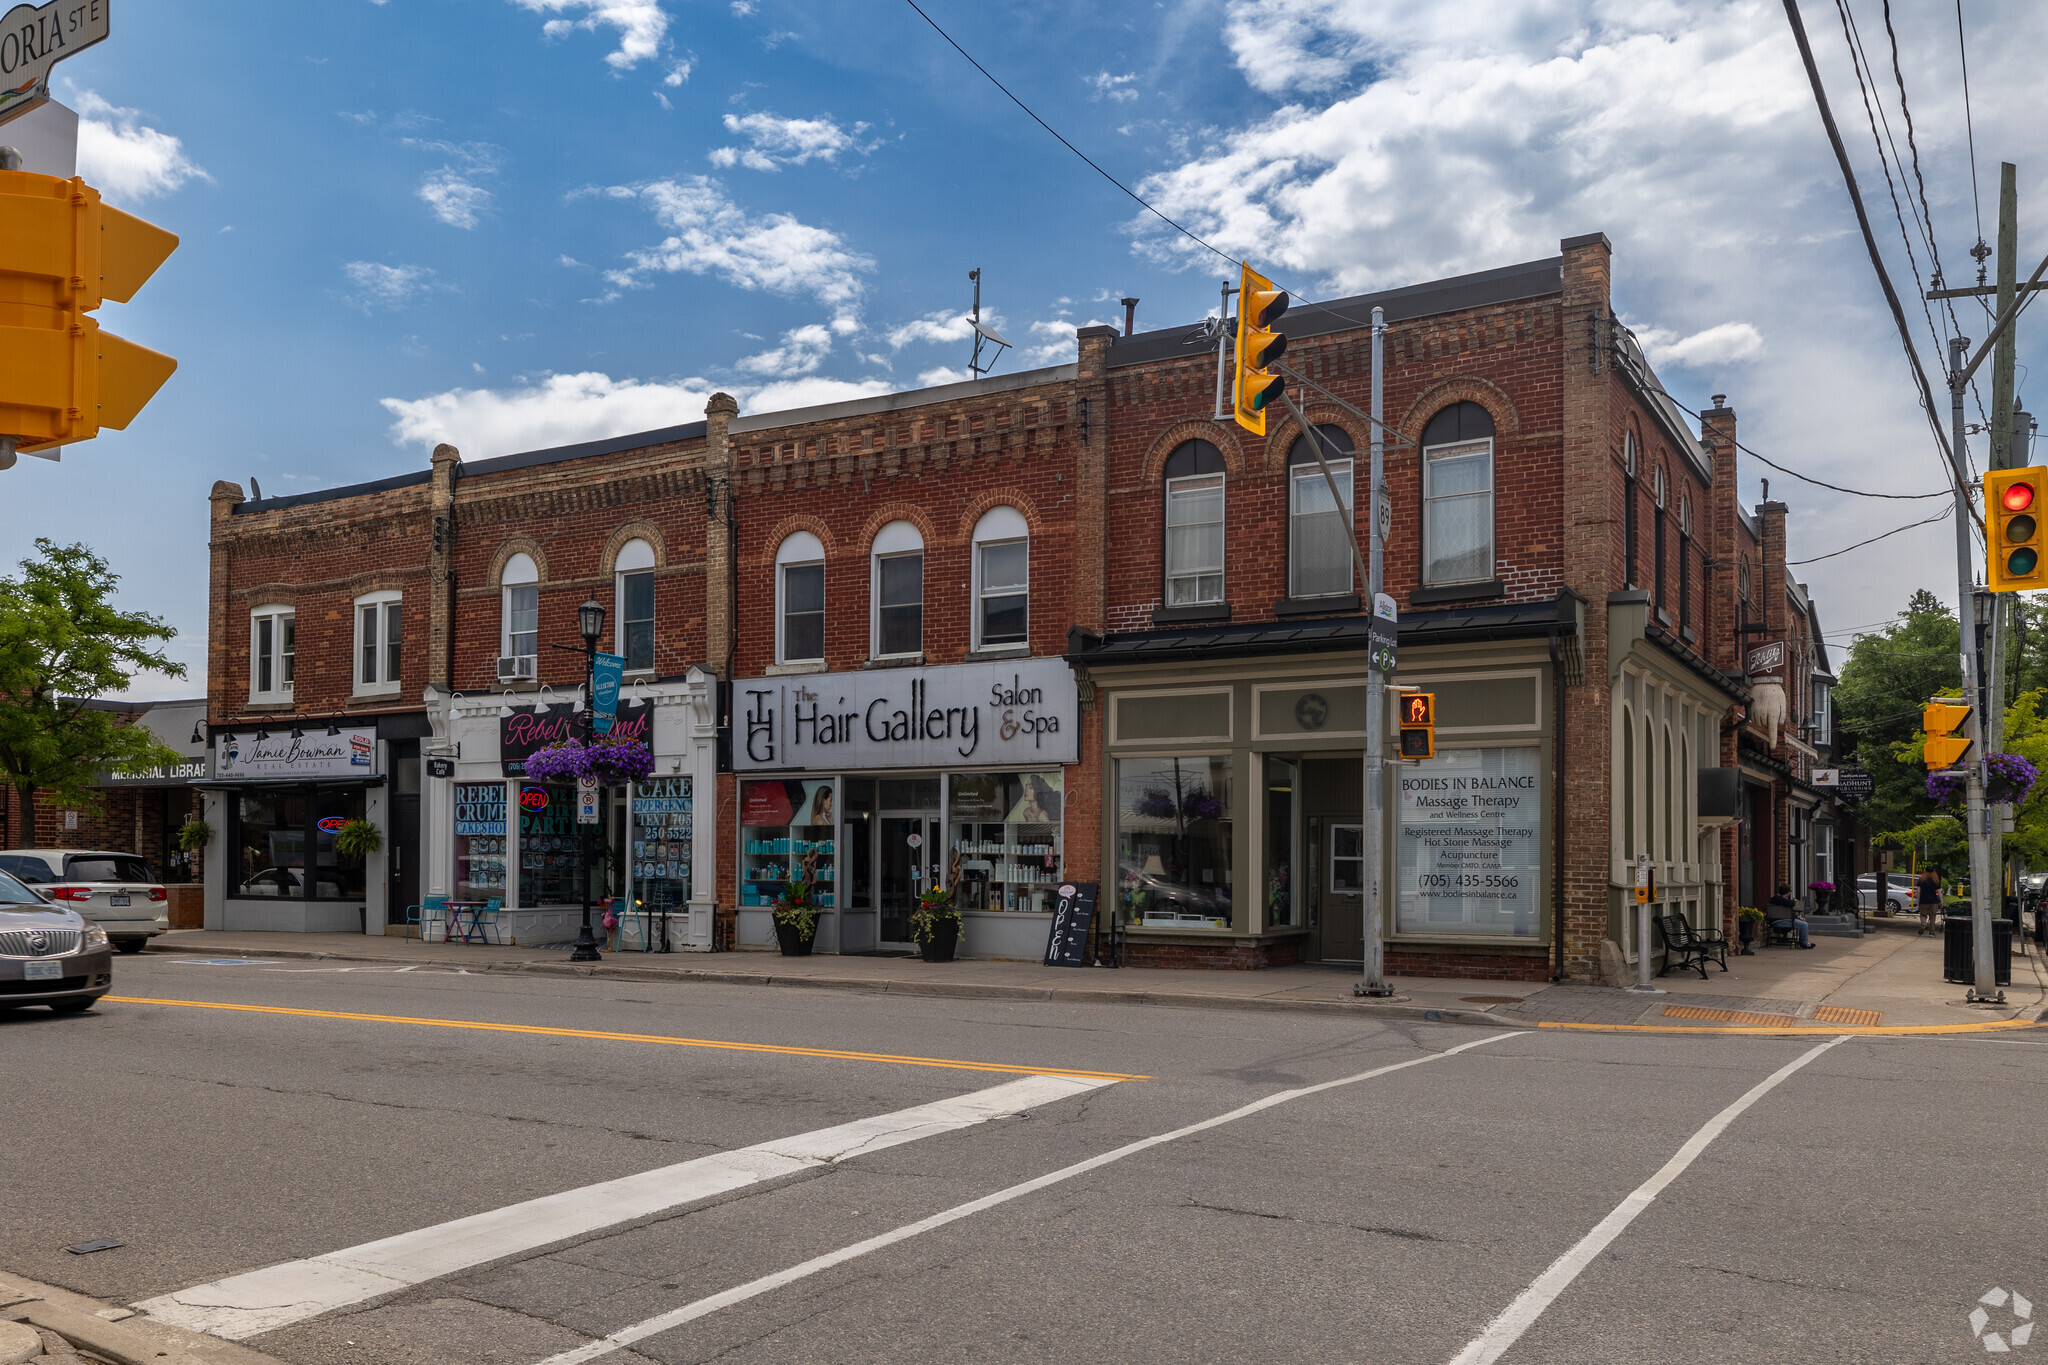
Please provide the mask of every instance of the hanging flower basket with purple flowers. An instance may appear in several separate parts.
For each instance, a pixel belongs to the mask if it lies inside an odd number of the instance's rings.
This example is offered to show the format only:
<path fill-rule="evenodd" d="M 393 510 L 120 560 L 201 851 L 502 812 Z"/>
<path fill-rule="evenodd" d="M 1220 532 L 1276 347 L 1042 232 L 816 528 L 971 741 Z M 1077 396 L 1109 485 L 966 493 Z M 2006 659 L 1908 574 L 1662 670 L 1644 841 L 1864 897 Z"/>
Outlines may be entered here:
<path fill-rule="evenodd" d="M 1178 811 L 1172 793 L 1161 789 L 1151 789 L 1144 792 L 1135 804 L 1135 813 L 1141 817 L 1164 820 L 1174 819 L 1177 815 L 1187 820 L 1212 820 L 1221 818 L 1223 809 L 1220 801 L 1205 789 L 1196 787 L 1186 790 L 1178 804 Z"/>
<path fill-rule="evenodd" d="M 2010 753 L 1991 754 L 1985 761 L 1986 779 L 1985 801 L 1991 804 L 2007 803 L 2018 804 L 2024 801 L 2039 778 L 2038 770 L 2022 755 Z M 1966 797 L 1966 776 L 1961 770 L 1946 770 L 1928 773 L 1925 789 L 1929 798 L 1939 805 L 1961 805 Z"/>
<path fill-rule="evenodd" d="M 573 738 L 535 751 L 525 762 L 526 776 L 543 781 L 571 781 L 587 776 L 595 776 L 602 785 L 622 785 L 630 781 L 643 781 L 653 773 L 654 761 L 651 752 L 643 743 L 628 739 L 596 739 L 589 743 Z"/>

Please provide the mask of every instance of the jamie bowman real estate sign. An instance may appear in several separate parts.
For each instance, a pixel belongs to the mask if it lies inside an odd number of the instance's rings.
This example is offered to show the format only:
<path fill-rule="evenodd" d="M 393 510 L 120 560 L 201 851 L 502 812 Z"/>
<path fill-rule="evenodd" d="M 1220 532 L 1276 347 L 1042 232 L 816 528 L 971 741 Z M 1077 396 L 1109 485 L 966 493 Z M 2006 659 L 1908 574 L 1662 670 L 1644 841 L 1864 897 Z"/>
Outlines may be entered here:
<path fill-rule="evenodd" d="M 1058 659 L 1028 659 L 1009 662 L 741 680 L 734 685 L 734 767 L 740 771 L 976 766 L 1009 763 L 1042 765 L 1077 761 L 1078 691 L 1070 666 Z"/>
<path fill-rule="evenodd" d="M 1397 932 L 1412 934 L 1529 938 L 1539 933 L 1537 909 L 1541 862 L 1542 797 L 1538 751 L 1531 746 L 1442 750 L 1435 758 L 1402 768 L 1398 774 L 1396 889 Z"/>

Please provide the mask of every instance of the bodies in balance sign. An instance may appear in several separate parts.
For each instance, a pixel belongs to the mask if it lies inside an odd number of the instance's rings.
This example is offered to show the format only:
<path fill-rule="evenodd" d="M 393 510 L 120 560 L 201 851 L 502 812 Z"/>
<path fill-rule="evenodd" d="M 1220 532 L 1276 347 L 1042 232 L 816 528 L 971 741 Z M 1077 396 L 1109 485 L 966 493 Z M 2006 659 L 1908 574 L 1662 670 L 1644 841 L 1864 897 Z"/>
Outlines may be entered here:
<path fill-rule="evenodd" d="M 949 767 L 1009 763 L 1044 765 L 1076 762 L 1078 730 L 1078 693 L 1071 668 L 1061 659 L 1027 659 L 1009 663 L 895 669 L 746 680 L 734 684 L 734 767 L 739 770 L 855 770 L 896 767 Z"/>
<path fill-rule="evenodd" d="M 1542 795 L 1538 751 L 1531 746 L 1443 750 L 1433 759 L 1398 768 L 1395 898 L 1398 933 L 1531 938 L 1539 934 L 1538 899 L 1541 863 Z"/>

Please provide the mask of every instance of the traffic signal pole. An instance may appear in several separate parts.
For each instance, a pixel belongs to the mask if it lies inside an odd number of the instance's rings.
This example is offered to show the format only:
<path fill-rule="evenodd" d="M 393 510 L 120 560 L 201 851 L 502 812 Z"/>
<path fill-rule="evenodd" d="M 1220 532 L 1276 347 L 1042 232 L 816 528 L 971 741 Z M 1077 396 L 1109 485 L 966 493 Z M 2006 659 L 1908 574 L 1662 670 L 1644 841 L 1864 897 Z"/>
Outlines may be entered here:
<path fill-rule="evenodd" d="M 1955 489 L 1959 593 L 1959 648 L 1963 696 L 1971 708 L 1966 731 L 1972 747 L 1966 763 L 1966 825 L 1972 905 L 1974 978 L 1968 1001 L 1992 1003 L 2004 1000 L 1996 985 L 1991 906 L 1988 896 L 1989 866 L 1984 778 L 1985 733 L 1978 684 L 1982 656 L 1976 639 L 1976 586 L 1972 569 L 1971 510 L 1968 484 L 1958 476 Z M 1949 359 L 1953 453 L 1959 465 L 1966 450 L 1964 396 L 1969 377 L 1963 362 L 1969 339 L 1959 336 L 1950 339 Z"/>
<path fill-rule="evenodd" d="M 1988 464 L 1994 470 L 2017 466 L 2013 420 L 2017 319 L 1999 336 L 1992 356 L 1993 396 Z M 2004 622 L 2019 604 L 2006 602 L 2004 593 L 1993 596 L 1991 642 L 1986 660 L 1986 755 L 2003 751 L 2005 697 Z M 2017 288 L 2017 215 L 2016 166 L 2002 162 L 1998 229 L 1996 312 L 2002 313 L 2013 304 Z M 2002 913 L 2006 868 L 2002 830 L 2004 813 L 2012 809 L 2001 805 L 1987 830 L 1988 860 L 1996 875 L 1996 892 Z"/>

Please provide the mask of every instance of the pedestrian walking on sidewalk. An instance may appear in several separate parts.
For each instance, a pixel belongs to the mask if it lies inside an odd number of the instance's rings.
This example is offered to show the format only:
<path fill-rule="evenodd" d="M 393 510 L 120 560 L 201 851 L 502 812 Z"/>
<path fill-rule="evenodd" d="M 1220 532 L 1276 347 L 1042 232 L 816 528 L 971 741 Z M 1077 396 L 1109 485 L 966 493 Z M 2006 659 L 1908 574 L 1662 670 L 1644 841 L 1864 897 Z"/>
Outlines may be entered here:
<path fill-rule="evenodd" d="M 1942 895 L 1939 874 L 1930 868 L 1922 873 L 1918 883 L 1918 908 L 1921 924 L 1916 936 L 1939 931 L 1939 919 L 1942 908 Z"/>
<path fill-rule="evenodd" d="M 1796 933 L 1799 940 L 1797 947 L 1803 949 L 1811 949 L 1808 921 L 1798 916 L 1796 904 L 1791 897 L 1789 884 L 1780 884 L 1777 889 L 1777 893 L 1766 903 L 1765 914 L 1774 927 Z"/>

